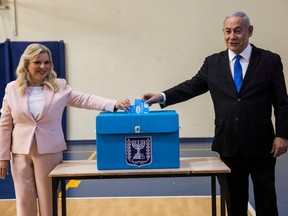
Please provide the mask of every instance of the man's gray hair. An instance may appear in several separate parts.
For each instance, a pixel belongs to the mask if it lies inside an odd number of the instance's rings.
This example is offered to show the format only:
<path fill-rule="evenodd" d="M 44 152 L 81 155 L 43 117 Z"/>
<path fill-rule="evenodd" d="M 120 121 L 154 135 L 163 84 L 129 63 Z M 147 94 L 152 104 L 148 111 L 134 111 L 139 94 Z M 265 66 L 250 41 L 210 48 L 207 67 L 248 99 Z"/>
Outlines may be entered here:
<path fill-rule="evenodd" d="M 249 28 L 250 26 L 250 18 L 243 12 L 235 12 L 229 15 L 225 18 L 224 23 L 228 18 L 237 17 L 242 17 L 244 20 L 246 27 Z"/>

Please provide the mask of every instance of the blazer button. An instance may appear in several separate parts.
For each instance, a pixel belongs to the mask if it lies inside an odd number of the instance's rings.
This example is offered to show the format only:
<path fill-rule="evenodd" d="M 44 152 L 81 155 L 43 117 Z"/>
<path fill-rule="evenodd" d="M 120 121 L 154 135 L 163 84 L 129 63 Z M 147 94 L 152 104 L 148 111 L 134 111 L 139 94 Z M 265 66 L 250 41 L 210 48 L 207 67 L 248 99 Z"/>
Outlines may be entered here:
<path fill-rule="evenodd" d="M 235 121 L 239 121 L 239 118 L 237 117 L 236 116 Z"/>
<path fill-rule="evenodd" d="M 239 98 L 238 97 L 237 102 L 241 102 L 241 98 Z"/>

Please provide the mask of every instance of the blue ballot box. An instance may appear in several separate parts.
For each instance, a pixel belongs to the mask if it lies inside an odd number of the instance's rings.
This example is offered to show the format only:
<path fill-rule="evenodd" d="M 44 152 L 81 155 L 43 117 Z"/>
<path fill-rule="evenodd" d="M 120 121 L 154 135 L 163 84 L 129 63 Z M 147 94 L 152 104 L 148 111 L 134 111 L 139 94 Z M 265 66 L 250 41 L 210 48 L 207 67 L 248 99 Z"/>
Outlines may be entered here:
<path fill-rule="evenodd" d="M 177 168 L 180 166 L 179 155 L 179 125 L 178 114 L 174 111 L 150 111 L 149 113 L 141 114 L 133 114 L 122 112 L 113 113 L 105 112 L 101 112 L 96 118 L 96 135 L 97 157 L 97 167 L 99 170 L 114 169 L 128 169 L 151 168 Z"/>

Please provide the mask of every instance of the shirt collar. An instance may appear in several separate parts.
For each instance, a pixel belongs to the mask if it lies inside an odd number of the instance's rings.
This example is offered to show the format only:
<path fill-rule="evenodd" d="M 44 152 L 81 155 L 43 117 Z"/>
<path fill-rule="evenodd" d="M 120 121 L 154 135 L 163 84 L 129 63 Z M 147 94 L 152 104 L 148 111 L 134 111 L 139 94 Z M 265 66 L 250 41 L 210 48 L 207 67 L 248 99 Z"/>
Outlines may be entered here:
<path fill-rule="evenodd" d="M 240 54 L 242 57 L 243 58 L 248 61 L 250 60 L 251 55 L 252 51 L 252 47 L 250 43 L 247 46 Z M 232 51 L 229 49 L 228 50 L 228 54 L 230 63 L 235 57 L 237 55 Z"/>

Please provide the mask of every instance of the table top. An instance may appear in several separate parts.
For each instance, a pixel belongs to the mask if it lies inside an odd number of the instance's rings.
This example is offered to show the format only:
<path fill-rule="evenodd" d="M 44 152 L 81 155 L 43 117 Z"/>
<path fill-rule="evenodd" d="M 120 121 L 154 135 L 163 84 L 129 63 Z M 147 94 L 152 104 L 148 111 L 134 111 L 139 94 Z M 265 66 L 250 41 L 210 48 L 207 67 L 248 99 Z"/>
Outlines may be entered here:
<path fill-rule="evenodd" d="M 216 157 L 187 157 L 183 158 L 180 158 L 180 168 L 143 169 L 132 169 L 110 170 L 97 170 L 97 161 L 93 160 L 72 160 L 64 161 L 59 164 L 50 172 L 49 177 L 88 177 L 86 176 L 95 177 L 107 177 L 136 176 L 146 176 L 169 175 L 202 175 L 217 174 L 230 173 L 230 169 L 226 165 L 220 158 Z"/>

